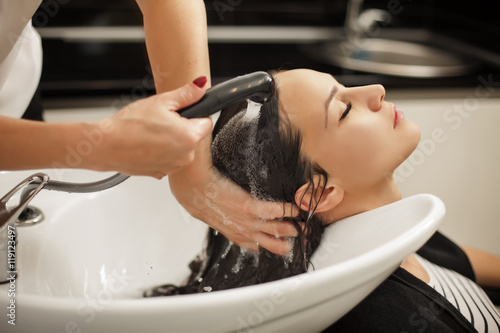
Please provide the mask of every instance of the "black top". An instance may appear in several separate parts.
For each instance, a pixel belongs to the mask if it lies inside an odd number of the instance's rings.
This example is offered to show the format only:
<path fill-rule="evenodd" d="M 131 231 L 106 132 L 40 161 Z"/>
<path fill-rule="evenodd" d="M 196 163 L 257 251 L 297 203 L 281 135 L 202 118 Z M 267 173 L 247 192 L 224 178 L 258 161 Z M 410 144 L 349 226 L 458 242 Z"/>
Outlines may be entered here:
<path fill-rule="evenodd" d="M 428 285 L 404 269 L 399 267 L 396 271 L 359 304 L 343 317 L 323 332 L 379 332 L 383 333 L 398 332 L 434 332 L 438 333 L 449 332 L 477 332 L 472 324 L 444 297 Z M 456 244 L 438 232 L 416 253 L 433 263 L 455 271 L 474 281 L 475 277 L 472 267 L 465 253 Z"/>

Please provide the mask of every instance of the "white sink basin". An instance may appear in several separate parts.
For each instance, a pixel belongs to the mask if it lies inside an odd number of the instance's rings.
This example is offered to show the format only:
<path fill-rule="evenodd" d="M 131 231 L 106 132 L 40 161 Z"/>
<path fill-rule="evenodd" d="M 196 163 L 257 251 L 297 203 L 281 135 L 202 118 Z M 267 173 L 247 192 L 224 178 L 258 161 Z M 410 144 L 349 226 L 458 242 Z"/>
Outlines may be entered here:
<path fill-rule="evenodd" d="M 168 181 L 142 177 L 133 177 L 116 187 L 102 192 L 90 194 L 71 194 L 43 191 L 30 203 L 45 212 L 45 220 L 38 225 L 18 228 L 17 262 L 18 278 L 15 283 L 16 326 L 9 325 L 5 314 L 0 317 L 0 332 L 263 332 L 312 332 L 324 329 L 347 312 L 388 276 L 406 256 L 418 249 L 435 231 L 445 211 L 443 203 L 436 197 L 427 194 L 414 196 L 376 210 L 345 219 L 328 227 L 321 246 L 312 259 L 315 269 L 301 275 L 265 284 L 211 293 L 157 298 L 142 298 L 143 290 L 165 283 L 180 283 L 189 273 L 187 265 L 202 248 L 207 228 L 204 224 L 190 217 L 177 203 L 170 193 Z M 53 179 L 85 182 L 101 179 L 112 174 L 64 170 L 46 172 Z M 4 194 L 32 172 L 0 172 L 0 195 Z M 9 295 L 10 284 L 0 285 L 0 306 L 4 312 L 14 297 Z"/>
<path fill-rule="evenodd" d="M 358 39 L 354 42 L 342 41 L 328 42 L 318 47 L 317 53 L 322 60 L 341 67 L 354 70 L 397 76 L 420 78 L 453 77 L 468 74 L 478 67 L 478 62 L 439 48 L 414 42 L 409 42 L 387 39 L 368 38 L 364 39 Z"/>

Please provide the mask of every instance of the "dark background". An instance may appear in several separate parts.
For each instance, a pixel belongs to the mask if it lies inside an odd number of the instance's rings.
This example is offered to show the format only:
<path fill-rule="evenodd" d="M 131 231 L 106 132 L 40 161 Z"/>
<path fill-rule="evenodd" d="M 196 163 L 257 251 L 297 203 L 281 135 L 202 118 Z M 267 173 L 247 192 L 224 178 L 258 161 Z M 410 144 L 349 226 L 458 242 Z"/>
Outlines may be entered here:
<path fill-rule="evenodd" d="M 500 81 L 500 24 L 497 17 L 500 7 L 499 1 L 477 0 L 466 5 L 462 1 L 442 0 L 366 0 L 363 8 L 399 9 L 397 14 L 392 15 L 391 23 L 382 29 L 383 33 L 405 31 L 399 38 L 407 41 L 415 37 L 411 31 L 427 32 L 430 37 L 424 43 L 438 43 L 440 47 L 478 59 L 479 65 L 476 70 L 460 77 L 427 79 L 404 78 L 358 72 L 344 69 L 315 60 L 306 50 L 309 46 L 314 47 L 315 43 L 244 43 L 240 42 L 222 43 L 210 43 L 211 70 L 215 82 L 253 71 L 280 68 L 294 68 L 305 67 L 334 74 L 339 81 L 347 85 L 382 83 L 388 88 L 451 87 L 477 86 L 478 75 L 492 75 L 493 80 Z M 68 41 L 57 38 L 43 38 L 44 54 L 44 66 L 41 84 L 43 95 L 52 97 L 81 95 L 112 94 L 127 92 L 142 84 L 149 74 L 146 50 L 143 41 L 122 42 Z M 209 26 L 225 27 L 238 26 L 298 26 L 331 28 L 343 32 L 347 1 L 319 0 L 207 0 L 206 4 Z M 134 0 L 50 0 L 43 2 L 33 19 L 35 27 L 82 27 L 141 26 L 142 17 Z M 148 93 L 154 93 L 150 85 L 146 85 Z"/>

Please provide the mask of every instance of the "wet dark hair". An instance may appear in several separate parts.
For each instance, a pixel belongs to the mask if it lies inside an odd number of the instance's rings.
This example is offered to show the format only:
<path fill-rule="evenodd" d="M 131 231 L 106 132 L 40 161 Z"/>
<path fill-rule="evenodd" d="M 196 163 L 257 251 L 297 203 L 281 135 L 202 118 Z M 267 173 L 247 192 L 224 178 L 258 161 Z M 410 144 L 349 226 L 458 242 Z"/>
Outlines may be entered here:
<path fill-rule="evenodd" d="M 213 167 L 224 177 L 229 179 L 259 199 L 281 202 L 290 204 L 295 201 L 295 193 L 302 185 L 309 183 L 309 190 L 314 193 L 323 189 L 329 175 L 320 166 L 312 162 L 301 153 L 302 136 L 299 130 L 293 126 L 284 112 L 280 112 L 279 94 L 276 90 L 274 94 L 261 108 L 260 116 L 253 119 L 245 119 L 244 111 L 247 107 L 246 100 L 223 110 L 214 128 L 212 147 Z M 293 244 L 291 253 L 286 256 L 276 255 L 262 248 L 258 254 L 238 247 L 221 234 L 209 229 L 208 240 L 205 256 L 199 256 L 190 263 L 191 274 L 184 286 L 165 285 L 146 292 L 146 296 L 154 296 L 184 294 L 227 289 L 272 281 L 306 272 L 308 267 L 310 257 L 318 246 L 325 226 L 314 213 L 317 203 L 310 201 L 308 211 L 300 210 L 299 216 L 292 218 L 282 218 L 282 220 L 291 222 L 299 233 L 298 237 L 289 239 Z M 313 181 L 313 175 L 320 175 L 323 185 L 318 190 Z M 230 130 L 220 136 L 224 129 Z"/>

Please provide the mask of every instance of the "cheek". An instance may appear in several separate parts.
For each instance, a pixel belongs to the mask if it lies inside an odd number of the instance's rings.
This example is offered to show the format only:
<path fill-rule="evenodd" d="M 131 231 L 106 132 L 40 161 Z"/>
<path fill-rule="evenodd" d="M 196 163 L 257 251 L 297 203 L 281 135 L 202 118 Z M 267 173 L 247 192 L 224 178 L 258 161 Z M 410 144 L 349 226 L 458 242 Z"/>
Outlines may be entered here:
<path fill-rule="evenodd" d="M 394 143 L 391 136 L 386 133 L 376 130 L 374 126 L 358 127 L 351 129 L 349 136 L 338 137 L 335 143 L 332 147 L 332 154 L 329 163 L 336 174 L 347 182 L 356 183 L 368 183 L 391 171 L 390 169 L 394 163 Z"/>
<path fill-rule="evenodd" d="M 349 135 L 344 138 L 342 146 L 343 153 L 347 156 L 349 156 L 352 161 L 356 161 L 360 163 L 374 164 L 377 160 L 387 158 L 387 155 L 390 150 L 391 143 L 391 137 L 387 131 L 382 131 L 378 129 L 375 123 L 371 123 L 367 124 L 363 124 L 353 127 L 349 133 Z"/>

